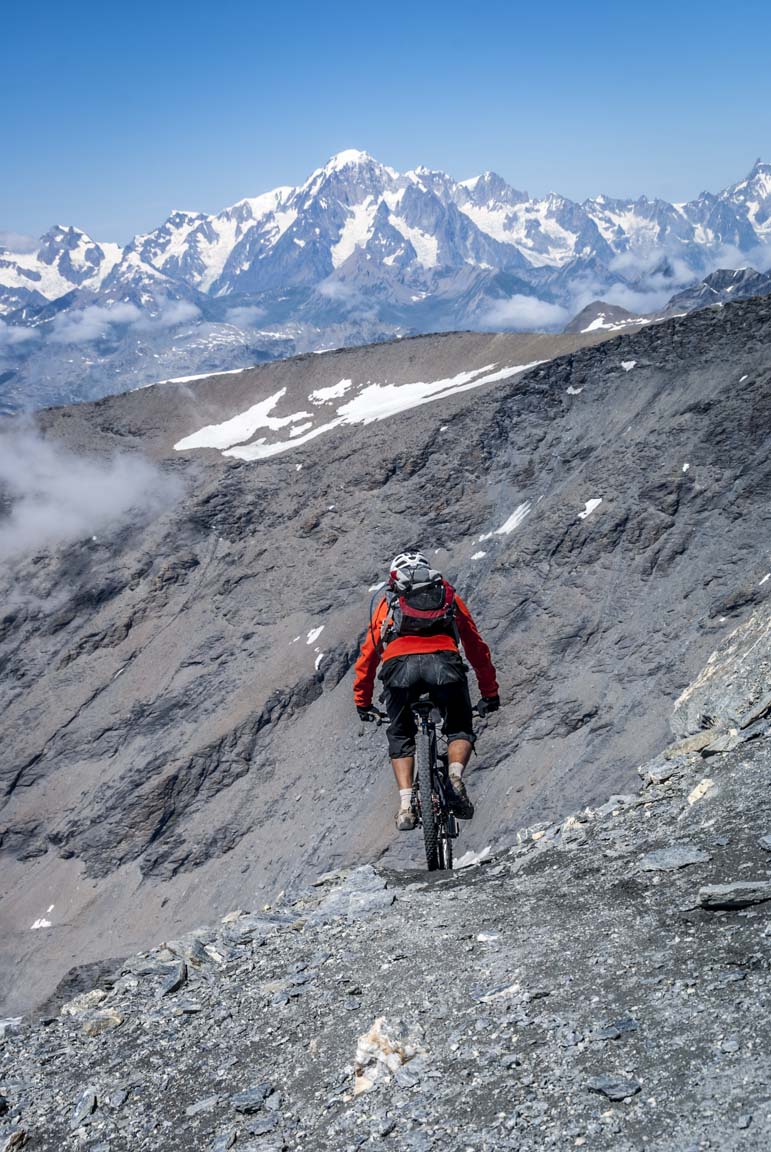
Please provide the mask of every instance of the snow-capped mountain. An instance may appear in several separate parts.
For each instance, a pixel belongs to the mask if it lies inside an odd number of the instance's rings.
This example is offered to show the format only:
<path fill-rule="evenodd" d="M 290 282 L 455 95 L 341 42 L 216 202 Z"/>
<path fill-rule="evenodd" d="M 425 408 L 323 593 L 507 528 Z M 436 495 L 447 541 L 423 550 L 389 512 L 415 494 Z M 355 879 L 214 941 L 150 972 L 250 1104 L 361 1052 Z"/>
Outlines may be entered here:
<path fill-rule="evenodd" d="M 40 238 L 38 247 L 29 252 L 12 252 L 0 246 L 0 312 L 6 312 L 29 303 L 45 303 L 56 299 L 75 289 L 85 286 L 97 291 L 107 275 L 121 260 L 124 252 L 119 245 L 111 243 L 98 244 L 78 228 L 56 225 Z"/>
<path fill-rule="evenodd" d="M 689 203 L 597 196 L 580 204 L 555 194 L 536 199 L 490 172 L 462 182 L 423 166 L 402 174 L 358 150 L 339 153 L 297 187 L 280 187 L 214 214 L 175 210 L 157 230 L 135 237 L 126 247 L 96 242 L 75 228 L 55 227 L 30 251 L 0 253 L 0 383 L 11 406 L 60 398 L 62 332 L 68 345 L 66 397 L 77 396 L 79 372 L 89 378 L 83 394 L 91 396 L 159 379 L 157 360 L 170 375 L 200 372 L 203 358 L 222 370 L 282 354 L 366 342 L 396 335 L 454 328 L 557 328 L 595 299 L 639 313 L 657 312 L 676 292 L 691 288 L 712 271 L 752 263 L 764 272 L 771 261 L 771 165 L 757 161 L 747 178 L 716 194 L 704 193 Z M 192 341 L 169 320 L 176 318 L 201 329 Z"/>

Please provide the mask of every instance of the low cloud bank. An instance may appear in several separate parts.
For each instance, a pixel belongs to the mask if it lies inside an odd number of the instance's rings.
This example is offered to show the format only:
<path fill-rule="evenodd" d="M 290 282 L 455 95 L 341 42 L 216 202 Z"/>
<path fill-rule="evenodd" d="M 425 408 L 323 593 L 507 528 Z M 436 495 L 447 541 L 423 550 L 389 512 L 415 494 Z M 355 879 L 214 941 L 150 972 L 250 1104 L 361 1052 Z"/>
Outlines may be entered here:
<path fill-rule="evenodd" d="M 24 254 L 33 252 L 38 246 L 39 242 L 36 238 L 29 235 L 9 230 L 0 229 L 0 248 L 15 254 Z"/>
<path fill-rule="evenodd" d="M 161 471 L 154 463 L 142 457 L 122 455 L 105 461 L 80 456 L 43 438 L 37 429 L 27 424 L 16 424 L 0 429 L 0 562 L 45 548 L 88 538 L 131 521 L 146 521 L 172 505 L 182 491 L 179 482 Z"/>
<path fill-rule="evenodd" d="M 562 327 L 571 317 L 570 311 L 562 306 L 534 297 L 523 295 L 515 295 L 509 298 L 493 301 L 485 311 L 481 319 L 484 325 L 494 328 L 504 328 L 525 331 L 536 329 Z"/>
<path fill-rule="evenodd" d="M 14 325 L 10 325 L 0 319 L 0 352 L 5 350 L 35 343 L 39 339 L 39 334 L 35 329 Z"/>
<path fill-rule="evenodd" d="M 129 302 L 118 302 L 108 307 L 91 305 L 77 311 L 64 312 L 55 317 L 49 336 L 52 342 L 66 344 L 86 343 L 105 338 L 111 334 L 113 327 L 127 326 L 137 331 L 148 333 L 169 328 L 196 319 L 200 316 L 200 310 L 189 301 L 158 301 L 158 312 L 150 313 Z"/>
<path fill-rule="evenodd" d="M 258 325 L 259 321 L 265 317 L 265 309 L 259 306 L 245 305 L 243 306 L 238 306 L 228 309 L 225 315 L 226 321 L 238 327 L 245 328 L 254 327 Z"/>

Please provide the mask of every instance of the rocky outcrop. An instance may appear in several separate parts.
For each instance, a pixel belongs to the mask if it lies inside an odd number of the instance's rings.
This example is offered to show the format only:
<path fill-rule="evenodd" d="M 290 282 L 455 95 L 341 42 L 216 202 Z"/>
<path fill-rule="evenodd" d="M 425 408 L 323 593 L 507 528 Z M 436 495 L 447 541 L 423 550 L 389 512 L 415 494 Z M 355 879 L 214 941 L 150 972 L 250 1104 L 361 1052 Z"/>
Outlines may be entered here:
<path fill-rule="evenodd" d="M 706 751 L 718 740 L 732 739 L 737 742 L 750 736 L 765 734 L 771 728 L 771 615 L 765 606 L 755 612 L 729 636 L 722 648 L 711 655 L 701 675 L 684 690 L 674 706 L 673 728 L 677 734 L 687 738 L 703 731 Z M 707 741 L 707 734 L 715 739 Z"/>

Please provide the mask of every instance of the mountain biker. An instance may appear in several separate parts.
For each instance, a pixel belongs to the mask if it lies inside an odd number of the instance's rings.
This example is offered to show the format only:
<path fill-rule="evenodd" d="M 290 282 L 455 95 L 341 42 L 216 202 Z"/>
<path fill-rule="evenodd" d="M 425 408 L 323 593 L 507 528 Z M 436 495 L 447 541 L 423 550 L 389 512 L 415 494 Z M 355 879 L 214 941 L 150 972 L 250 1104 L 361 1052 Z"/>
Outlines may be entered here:
<path fill-rule="evenodd" d="M 377 719 L 371 705 L 378 662 L 383 661 L 380 677 L 383 683 L 386 708 L 390 722 L 387 731 L 389 752 L 401 799 L 395 823 L 400 832 L 416 828 L 417 818 L 412 802 L 416 726 L 410 704 L 426 691 L 443 714 L 455 815 L 469 820 L 475 812 L 462 778 L 474 744 L 471 704 L 465 666 L 458 649 L 458 639 L 475 671 L 485 712 L 495 712 L 500 706 L 498 683 L 489 648 L 481 637 L 465 603 L 419 551 L 411 550 L 398 554 L 392 562 L 385 596 L 374 612 L 355 667 L 354 700 L 361 721 Z M 438 589 L 440 609 L 415 614 L 409 609 L 410 596 L 418 604 L 421 594 L 435 596 Z"/>

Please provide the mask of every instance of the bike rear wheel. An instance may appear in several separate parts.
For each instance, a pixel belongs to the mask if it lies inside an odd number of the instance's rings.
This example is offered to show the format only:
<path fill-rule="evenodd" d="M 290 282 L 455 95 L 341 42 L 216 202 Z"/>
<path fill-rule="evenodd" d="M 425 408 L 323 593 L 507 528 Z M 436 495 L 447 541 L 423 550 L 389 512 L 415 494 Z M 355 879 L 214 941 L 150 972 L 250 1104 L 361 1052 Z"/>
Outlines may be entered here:
<path fill-rule="evenodd" d="M 419 731 L 416 735 L 415 764 L 417 774 L 418 788 L 426 858 L 428 871 L 432 871 L 444 866 L 440 859 L 439 829 L 437 825 L 432 784 L 433 752 L 431 737 L 425 732 Z"/>

